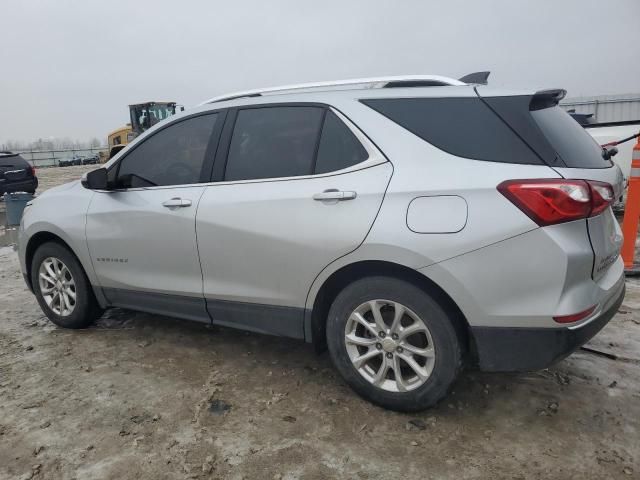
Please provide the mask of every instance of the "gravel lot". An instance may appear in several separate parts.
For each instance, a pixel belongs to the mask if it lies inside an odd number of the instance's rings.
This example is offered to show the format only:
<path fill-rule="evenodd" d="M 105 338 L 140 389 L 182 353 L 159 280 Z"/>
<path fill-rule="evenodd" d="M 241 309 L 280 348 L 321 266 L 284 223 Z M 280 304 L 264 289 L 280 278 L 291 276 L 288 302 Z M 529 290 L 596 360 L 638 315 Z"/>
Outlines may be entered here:
<path fill-rule="evenodd" d="M 365 479 L 588 478 L 640 478 L 640 283 L 629 279 L 627 298 L 612 322 L 588 346 L 596 352 L 581 350 L 549 370 L 524 374 L 487 374 L 465 371 L 451 396 L 434 409 L 415 415 L 387 412 L 356 397 L 337 375 L 326 354 L 318 356 L 304 343 L 121 310 L 108 311 L 95 327 L 82 331 L 61 330 L 48 322 L 21 278 L 17 257 L 12 247 L 0 247 L 0 479 L 161 479 L 204 478 L 259 479 Z M 38 172 L 43 188 L 78 177 L 95 166 L 43 169 Z"/>

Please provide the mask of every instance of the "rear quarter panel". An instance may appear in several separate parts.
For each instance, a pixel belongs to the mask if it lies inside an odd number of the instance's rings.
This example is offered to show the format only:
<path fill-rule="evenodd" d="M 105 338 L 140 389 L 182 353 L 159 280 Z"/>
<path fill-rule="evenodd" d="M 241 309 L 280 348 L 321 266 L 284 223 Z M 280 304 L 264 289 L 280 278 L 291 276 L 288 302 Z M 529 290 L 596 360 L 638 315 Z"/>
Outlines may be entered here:
<path fill-rule="evenodd" d="M 369 234 L 360 248 L 326 267 L 312 286 L 306 306 L 312 305 L 316 293 L 326 278 L 344 265 L 361 260 L 388 260 L 416 269 L 424 268 L 539 228 L 534 222 L 497 191 L 496 186 L 506 179 L 547 178 L 560 178 L 559 174 L 546 165 L 526 165 L 481 161 L 456 157 L 435 147 L 361 103 L 346 100 L 336 102 L 336 107 L 342 111 L 368 135 L 394 166 L 394 174 L 388 187 L 382 207 Z M 462 197 L 468 205 L 467 220 L 462 230 L 452 233 L 415 233 L 407 227 L 407 211 L 411 201 L 418 197 L 452 195 Z M 443 212 L 433 212 L 439 216 Z"/>

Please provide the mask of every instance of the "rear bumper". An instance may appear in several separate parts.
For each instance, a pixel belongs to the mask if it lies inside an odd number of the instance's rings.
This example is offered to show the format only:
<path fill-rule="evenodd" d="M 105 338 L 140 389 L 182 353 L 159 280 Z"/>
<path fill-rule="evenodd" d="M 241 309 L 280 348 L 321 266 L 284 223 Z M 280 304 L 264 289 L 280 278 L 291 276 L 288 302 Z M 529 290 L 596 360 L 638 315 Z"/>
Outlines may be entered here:
<path fill-rule="evenodd" d="M 21 181 L 17 182 L 0 182 L 0 194 L 18 192 L 35 192 L 38 186 L 38 182 L 37 177 L 33 177 L 26 180 Z"/>
<path fill-rule="evenodd" d="M 600 313 L 586 323 L 575 327 L 551 328 L 530 328 L 484 327 L 478 326 L 471 329 L 476 345 L 480 370 L 485 371 L 525 371 L 536 370 L 545 368 L 569 355 L 596 335 L 611 319 L 616 313 L 624 298 L 625 292 L 624 278 L 620 286 L 604 305 Z"/>

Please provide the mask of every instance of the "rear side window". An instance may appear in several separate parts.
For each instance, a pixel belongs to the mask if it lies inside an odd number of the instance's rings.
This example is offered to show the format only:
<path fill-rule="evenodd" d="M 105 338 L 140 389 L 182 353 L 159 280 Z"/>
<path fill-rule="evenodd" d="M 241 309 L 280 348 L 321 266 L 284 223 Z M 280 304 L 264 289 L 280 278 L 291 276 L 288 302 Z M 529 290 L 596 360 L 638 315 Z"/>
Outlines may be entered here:
<path fill-rule="evenodd" d="M 291 107 L 268 107 L 243 109 L 238 112 L 229 149 L 225 174 L 225 180 L 229 181 L 310 175 L 313 171 L 313 165 L 324 112 L 324 108 L 318 107 L 295 106 Z"/>
<path fill-rule="evenodd" d="M 209 114 L 190 118 L 170 125 L 145 140 L 136 148 L 124 157 L 120 163 L 118 174 L 118 184 L 123 187 L 135 187 L 162 186 L 199 183 L 202 169 L 208 144 L 217 118 L 217 114 Z"/>
<path fill-rule="evenodd" d="M 330 172 L 340 170 L 355 165 L 364 161 L 368 158 L 368 153 L 349 128 L 331 111 L 327 111 L 322 131 L 317 157 L 315 172 L 317 174 Z"/>
<path fill-rule="evenodd" d="M 468 98 L 406 98 L 372 99 L 360 100 L 365 104 L 434 146 L 456 156 L 472 159 L 507 163 L 530 164 L 543 164 L 542 160 L 488 107 L 477 96 Z"/>
<path fill-rule="evenodd" d="M 559 106 L 537 110 L 532 110 L 530 114 L 548 141 L 568 168 L 605 168 L 611 166 L 610 162 L 604 160 L 602 156 L 602 149 L 583 127 L 573 119 Z"/>

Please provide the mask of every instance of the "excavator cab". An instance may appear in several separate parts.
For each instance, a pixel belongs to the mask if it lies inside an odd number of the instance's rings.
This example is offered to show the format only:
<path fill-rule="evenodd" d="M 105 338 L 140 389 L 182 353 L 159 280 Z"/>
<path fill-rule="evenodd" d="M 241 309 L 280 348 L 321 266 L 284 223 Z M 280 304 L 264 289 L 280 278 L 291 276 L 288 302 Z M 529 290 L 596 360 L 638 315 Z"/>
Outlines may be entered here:
<path fill-rule="evenodd" d="M 146 103 L 129 105 L 131 124 L 133 132 L 137 136 L 161 121 L 175 114 L 176 112 L 176 102 L 148 102 Z"/>
<path fill-rule="evenodd" d="M 182 112 L 185 107 L 176 105 L 176 102 L 147 102 L 145 103 L 129 105 L 130 117 L 130 122 L 127 126 L 110 133 L 108 137 L 109 151 L 109 158 L 111 158 L 121 150 L 136 137 L 156 124 L 175 114 L 178 107 Z"/>

